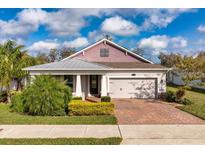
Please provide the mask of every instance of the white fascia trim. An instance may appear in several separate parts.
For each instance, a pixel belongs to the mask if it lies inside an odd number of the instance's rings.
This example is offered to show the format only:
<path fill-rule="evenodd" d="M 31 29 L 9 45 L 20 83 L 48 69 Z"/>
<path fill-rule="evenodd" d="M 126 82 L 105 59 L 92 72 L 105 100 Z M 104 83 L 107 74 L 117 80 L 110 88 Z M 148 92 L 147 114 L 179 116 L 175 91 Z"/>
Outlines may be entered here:
<path fill-rule="evenodd" d="M 139 76 L 109 76 L 109 79 L 116 78 L 128 78 L 141 79 L 148 79 L 146 78 L 151 79 L 156 79 L 159 77 L 155 76 L 151 77 Z"/>
<path fill-rule="evenodd" d="M 87 69 L 73 68 L 66 69 L 64 68 L 46 68 L 48 69 L 44 68 L 34 68 L 32 69 L 24 69 L 22 70 L 29 71 L 48 71 L 52 70 L 57 71 L 64 71 L 62 70 L 69 71 L 83 71 L 96 70 L 94 71 L 98 70 L 101 71 L 108 70 L 112 70 L 110 69 L 105 69 L 95 68 L 91 69 L 93 68 Z"/>
<path fill-rule="evenodd" d="M 123 71 L 130 70 L 165 70 L 163 71 L 171 70 L 168 68 L 137 68 L 129 69 L 125 69 L 121 68 L 123 69 L 120 68 L 118 69 L 113 69 L 114 71 L 117 70 L 115 71 L 121 70 L 125 70 Z"/>
<path fill-rule="evenodd" d="M 115 68 L 100 69 L 98 68 L 96 69 L 97 68 L 91 69 L 93 68 L 87 69 L 82 69 L 74 68 L 70 69 L 60 68 L 47 68 L 49 69 L 41 68 L 43 69 L 39 68 L 35 68 L 31 69 L 24 69 L 22 70 L 31 71 L 53 71 L 51 70 L 56 71 L 127 71 L 142 70 L 156 70 L 169 71 L 172 69 L 168 68 L 135 68 L 127 69 L 121 68 L 115 69 L 117 68 L 113 69 Z"/>
<path fill-rule="evenodd" d="M 105 39 L 100 40 L 93 44 L 83 49 L 68 57 L 62 60 L 63 61 L 67 59 L 69 59 L 81 53 L 90 48 L 91 48 L 96 45 L 104 41 L 106 41 L 113 45 L 118 47 L 123 50 L 124 50 L 129 53 L 136 57 L 137 57 L 149 63 L 154 64 L 153 62 L 147 59 L 146 59 L 143 57 L 134 53 L 131 51 L 113 42 L 109 40 L 104 38 Z"/>

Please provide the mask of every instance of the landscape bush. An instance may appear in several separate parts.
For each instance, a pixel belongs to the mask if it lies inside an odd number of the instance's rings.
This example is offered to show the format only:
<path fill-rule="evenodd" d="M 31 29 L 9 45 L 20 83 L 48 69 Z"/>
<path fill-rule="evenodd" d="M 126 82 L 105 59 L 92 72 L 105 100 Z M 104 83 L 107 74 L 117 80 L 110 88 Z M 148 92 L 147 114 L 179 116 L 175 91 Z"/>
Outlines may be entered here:
<path fill-rule="evenodd" d="M 96 103 L 90 102 L 86 102 L 78 100 L 72 100 L 69 104 L 68 102 L 69 115 L 109 115 L 113 113 L 114 109 L 114 104 L 110 102 L 102 102 Z"/>
<path fill-rule="evenodd" d="M 180 102 L 180 103 L 186 105 L 190 105 L 194 103 L 190 100 L 186 98 L 183 98 Z"/>
<path fill-rule="evenodd" d="M 72 100 L 82 100 L 82 97 L 73 97 Z"/>
<path fill-rule="evenodd" d="M 67 101 L 68 103 L 71 99 L 72 94 L 70 89 L 65 83 L 58 81 L 54 78 L 50 76 L 37 76 L 31 85 L 29 86 L 24 90 L 23 90 L 22 94 L 12 96 L 12 104 L 11 106 L 12 110 L 17 111 L 22 111 L 31 115 L 39 115 L 43 116 L 47 115 L 52 116 L 57 116 L 66 115 L 68 112 L 68 106 Z M 20 107 L 23 106 L 23 109 Z"/>
<path fill-rule="evenodd" d="M 184 96 L 185 94 L 185 90 L 183 88 L 179 88 L 176 92 L 176 96 L 175 100 L 176 102 L 180 102 Z"/>
<path fill-rule="evenodd" d="M 101 102 L 111 102 L 111 97 L 109 96 L 102 96 L 101 98 Z"/>
<path fill-rule="evenodd" d="M 21 113 L 25 112 L 24 109 L 25 99 L 24 101 L 23 94 L 21 93 L 17 93 L 19 94 L 13 95 L 11 98 L 11 103 L 12 101 L 11 106 L 12 111 L 17 112 L 21 112 Z"/>
<path fill-rule="evenodd" d="M 184 98 L 185 92 L 186 91 L 182 88 L 180 88 L 180 89 L 175 92 L 175 93 L 172 91 L 167 91 L 166 93 L 162 93 L 159 97 L 161 99 L 168 102 L 175 102 L 181 104 L 188 105 L 193 104 L 193 102 L 187 98 Z"/>
<path fill-rule="evenodd" d="M 175 102 L 176 96 L 174 92 L 172 91 L 167 91 L 165 95 L 165 100 L 169 102 Z"/>

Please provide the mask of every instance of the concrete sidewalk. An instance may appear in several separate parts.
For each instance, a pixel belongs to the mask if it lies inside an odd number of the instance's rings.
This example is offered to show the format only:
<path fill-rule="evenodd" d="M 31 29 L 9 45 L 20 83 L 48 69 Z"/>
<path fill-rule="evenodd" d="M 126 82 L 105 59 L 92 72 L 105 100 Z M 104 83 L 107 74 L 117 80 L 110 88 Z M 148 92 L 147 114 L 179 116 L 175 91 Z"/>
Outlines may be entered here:
<path fill-rule="evenodd" d="M 0 125 L 0 129 L 4 130 L 0 131 L 0 138 L 63 138 L 61 137 L 70 138 L 85 138 L 92 137 L 97 138 L 116 137 L 121 137 L 119 132 L 118 125 Z"/>
<path fill-rule="evenodd" d="M 205 144 L 205 125 L 121 125 L 119 126 L 123 139 L 122 144 L 129 144 L 127 145 L 133 144 L 137 144 L 137 145 L 141 144 L 145 145 L 146 144 L 150 145 L 151 144 L 179 144 Z"/>
<path fill-rule="evenodd" d="M 58 138 L 63 137 L 68 138 L 72 137 L 77 138 L 79 137 L 84 138 L 92 137 L 96 138 L 117 137 L 122 137 L 123 139 L 122 144 L 205 144 L 205 125 L 0 125 L 0 138 Z"/>

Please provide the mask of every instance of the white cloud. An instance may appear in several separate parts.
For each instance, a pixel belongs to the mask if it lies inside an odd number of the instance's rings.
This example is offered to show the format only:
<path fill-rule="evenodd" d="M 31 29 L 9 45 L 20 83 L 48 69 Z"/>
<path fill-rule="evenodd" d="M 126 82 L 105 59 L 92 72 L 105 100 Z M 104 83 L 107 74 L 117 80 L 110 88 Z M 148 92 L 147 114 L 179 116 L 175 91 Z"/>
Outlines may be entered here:
<path fill-rule="evenodd" d="M 200 32 L 205 32 L 205 25 L 202 25 L 198 26 L 197 30 Z"/>
<path fill-rule="evenodd" d="M 41 9 L 24 9 L 24 10 L 18 13 L 17 16 L 19 21 L 23 23 L 28 23 L 33 25 L 37 25 L 44 22 L 44 19 L 45 21 L 48 14 L 47 12 Z"/>
<path fill-rule="evenodd" d="M 23 37 L 28 35 L 29 34 L 38 30 L 39 26 L 44 25 L 46 28 L 48 30 L 53 34 L 57 36 L 64 36 L 73 35 L 71 36 L 79 35 L 79 31 L 80 29 L 88 24 L 85 19 L 85 17 L 90 16 L 95 16 L 99 17 L 105 13 L 103 9 L 60 9 L 56 11 L 48 12 L 44 10 L 40 9 L 25 9 L 23 10 L 17 14 L 15 18 L 7 21 L 3 20 L 0 20 L 0 35 L 3 36 L 12 37 L 10 38 L 17 37 Z"/>
<path fill-rule="evenodd" d="M 79 37 L 79 38 L 74 39 L 76 40 L 69 41 L 65 41 L 63 44 L 64 47 L 68 47 L 77 48 L 82 47 L 88 45 L 88 41 L 87 38 L 83 37 Z"/>
<path fill-rule="evenodd" d="M 55 40 L 47 40 L 45 41 L 41 41 L 35 42 L 28 48 L 30 52 L 35 53 L 33 52 L 40 53 L 47 53 L 51 50 L 49 49 L 54 49 L 59 47 L 61 45 Z"/>
<path fill-rule="evenodd" d="M 19 38 L 12 39 L 4 38 L 0 38 L 0 44 L 2 44 L 9 40 L 15 41 L 17 44 L 24 45 L 24 43 L 25 43 L 23 39 Z"/>
<path fill-rule="evenodd" d="M 146 18 L 145 18 L 144 22 L 141 27 L 141 30 L 149 30 L 157 27 L 158 28 L 162 28 L 166 27 L 176 19 L 180 14 L 188 12 L 194 12 L 197 10 L 191 9 L 181 8 L 183 9 L 140 9 L 136 11 L 138 14 L 142 14 L 148 17 Z"/>
<path fill-rule="evenodd" d="M 165 35 L 157 35 L 153 36 L 150 36 L 152 37 L 142 39 L 139 43 L 139 47 L 142 48 L 146 48 L 159 49 L 163 49 L 167 48 L 169 40 L 167 36 Z"/>
<path fill-rule="evenodd" d="M 46 16 L 46 12 L 41 10 L 42 9 L 26 9 L 17 14 L 17 15 L 16 19 L 14 19 L 7 21 L 0 20 L 0 33 L 1 37 L 10 37 L 10 39 L 17 37 L 22 37 L 29 34 L 30 33 L 35 31 L 38 30 L 39 24 L 44 20 Z"/>
<path fill-rule="evenodd" d="M 102 39 L 104 37 L 102 33 L 99 31 L 95 30 L 88 33 L 88 38 L 91 40 L 96 41 Z"/>
<path fill-rule="evenodd" d="M 29 52 L 33 55 L 34 55 L 38 53 L 49 53 L 50 49 L 58 49 L 64 47 L 68 47 L 77 48 L 85 46 L 89 43 L 88 42 L 87 38 L 81 37 L 75 39 L 74 40 L 70 41 L 59 42 L 57 39 L 41 41 L 34 42 L 33 44 L 28 47 Z"/>
<path fill-rule="evenodd" d="M 184 48 L 187 47 L 187 40 L 184 38 L 180 36 L 174 37 L 170 37 L 166 35 L 155 35 L 148 38 L 144 38 L 140 40 L 138 46 L 140 47 L 138 48 L 151 49 L 154 54 L 158 54 L 160 51 L 163 52 L 167 52 L 167 50 L 179 50 Z"/>
<path fill-rule="evenodd" d="M 183 48 L 187 46 L 187 40 L 182 37 L 179 36 L 177 37 L 170 38 L 170 42 L 172 43 L 172 47 L 175 48 Z"/>
<path fill-rule="evenodd" d="M 137 25 L 136 25 L 133 23 L 127 20 L 126 20 L 119 16 L 113 16 L 115 17 L 107 18 L 102 24 L 101 31 L 102 29 L 102 31 L 118 35 L 127 36 L 131 35 L 138 34 L 138 29 Z"/>
<path fill-rule="evenodd" d="M 29 34 L 29 33 L 34 31 L 37 30 L 38 27 L 35 25 L 23 23 L 13 20 L 7 21 L 9 22 L 0 20 L 0 35 L 2 36 L 6 36 L 10 37 L 8 36 L 14 37 L 15 35 L 18 36 L 23 36 Z"/>
<path fill-rule="evenodd" d="M 59 9 L 55 11 L 49 12 L 45 10 L 39 9 L 25 9 L 20 12 L 12 19 L 7 21 L 5 20 L 0 20 L 0 38 L 16 39 L 17 38 L 25 38 L 29 36 L 29 34 L 38 30 L 39 26 L 43 25 L 50 32 L 56 36 L 80 36 L 79 31 L 84 27 L 90 25 L 86 17 L 94 16 L 100 18 L 105 15 L 110 16 L 115 16 L 107 19 L 104 23 L 105 25 L 101 27 L 106 32 L 124 36 L 138 34 L 139 30 L 147 30 L 154 27 L 165 27 L 175 19 L 179 14 L 192 11 L 192 9 L 122 9 L 105 9 L 101 8 L 95 9 Z M 141 27 L 138 26 L 132 22 L 123 19 L 124 16 L 137 16 L 140 15 L 144 15 L 145 20 Z"/>
<path fill-rule="evenodd" d="M 53 12 L 47 13 L 47 17 L 45 21 L 44 21 L 46 25 L 48 30 L 49 30 L 54 34 L 60 36 L 66 36 L 70 35 L 74 36 L 78 36 L 81 28 L 88 25 L 88 24 L 85 19 L 85 17 L 92 16 L 94 16 L 99 17 L 105 13 L 104 10 L 105 9 L 62 9 L 55 12 Z"/>

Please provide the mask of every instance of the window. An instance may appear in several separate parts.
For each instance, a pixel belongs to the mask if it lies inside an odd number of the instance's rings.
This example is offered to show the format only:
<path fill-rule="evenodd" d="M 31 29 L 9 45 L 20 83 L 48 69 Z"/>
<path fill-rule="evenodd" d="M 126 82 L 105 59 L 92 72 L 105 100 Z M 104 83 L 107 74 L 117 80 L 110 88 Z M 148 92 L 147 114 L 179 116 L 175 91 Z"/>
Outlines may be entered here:
<path fill-rule="evenodd" d="M 101 48 L 100 51 L 100 57 L 109 57 L 109 49 L 107 48 Z"/>
<path fill-rule="evenodd" d="M 68 85 L 72 90 L 73 88 L 73 75 L 65 75 L 64 78 L 65 82 L 66 80 L 66 85 Z"/>

